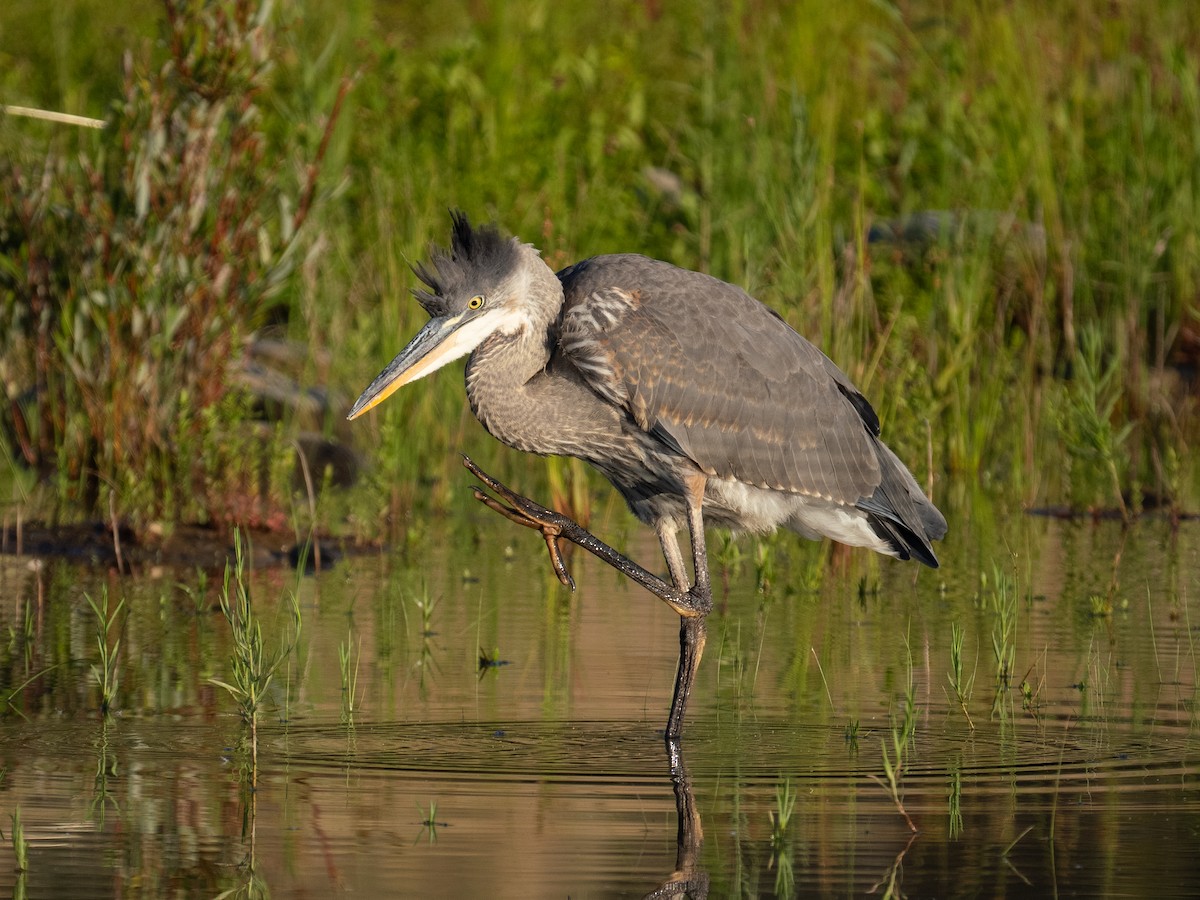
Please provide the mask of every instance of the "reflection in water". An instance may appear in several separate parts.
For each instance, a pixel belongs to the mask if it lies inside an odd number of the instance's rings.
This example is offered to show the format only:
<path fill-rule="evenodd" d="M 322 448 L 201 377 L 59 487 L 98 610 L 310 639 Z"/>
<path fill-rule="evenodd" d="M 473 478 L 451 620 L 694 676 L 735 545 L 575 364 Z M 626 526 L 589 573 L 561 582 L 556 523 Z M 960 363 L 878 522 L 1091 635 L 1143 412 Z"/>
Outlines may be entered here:
<path fill-rule="evenodd" d="M 677 815 L 676 866 L 669 878 L 657 890 L 645 895 L 649 898 L 684 897 L 700 900 L 708 896 L 710 881 L 708 874 L 702 867 L 700 855 L 704 840 L 703 829 L 680 741 L 669 738 L 665 741 Z"/>
<path fill-rule="evenodd" d="M 895 897 L 903 895 L 900 888 L 902 882 L 903 864 L 905 858 L 919 837 L 919 831 L 911 831 L 907 842 L 899 852 L 880 878 L 870 888 L 866 893 L 886 897 Z"/>
<path fill-rule="evenodd" d="M 53 564 L 36 572 L 1 561 L 0 623 L 0 696 L 12 696 L 0 732 L 0 824 L 19 806 L 30 849 L 28 874 L 13 874 L 10 842 L 0 843 L 0 895 L 110 897 L 266 892 L 277 898 L 334 893 L 363 896 L 739 896 L 885 893 L 890 886 L 914 895 L 1136 894 L 1152 883 L 1158 896 L 1200 895 L 1200 860 L 1192 850 L 1200 822 L 1200 731 L 1196 727 L 1196 629 L 1200 624 L 1200 535 L 1134 528 L 1119 560 L 1119 589 L 1107 607 L 1119 532 L 1024 520 L 1001 543 L 1021 548 L 1013 590 L 1001 596 L 990 555 L 982 566 L 959 545 L 934 584 L 878 568 L 879 591 L 855 592 L 863 573 L 777 559 L 772 592 L 759 593 L 756 567 L 729 568 L 727 596 L 709 620 L 711 660 L 695 687 L 690 733 L 664 755 L 660 716 L 674 668 L 679 617 L 581 557 L 571 562 L 581 590 L 569 596 L 551 578 L 533 586 L 508 574 L 543 553 L 539 545 L 479 548 L 471 534 L 434 537 L 409 555 L 358 561 L 301 584 L 302 637 L 271 685 L 258 735 L 257 766 L 229 697 L 212 686 L 231 656 L 228 628 L 208 603 L 152 579 L 113 581 L 109 591 L 128 600 L 114 716 L 102 717 L 88 669 L 97 661 L 93 618 L 81 596 L 109 581 L 107 574 Z M 268 645 L 291 632 L 287 573 L 257 573 L 254 598 Z M 919 834 L 913 840 L 887 789 L 881 745 L 909 714 L 914 725 L 898 789 Z M 510 662 L 478 677 L 478 648 Z M 956 688 L 951 626 L 963 634 Z M 342 719 L 355 670 L 353 717 Z"/>
<path fill-rule="evenodd" d="M 251 729 L 242 735 L 238 749 L 238 792 L 242 815 L 241 841 L 247 852 L 237 866 L 242 878 L 241 883 L 229 891 L 230 896 L 244 897 L 250 900 L 271 896 L 268 886 L 257 865 L 258 775 L 257 729 Z"/>
<path fill-rule="evenodd" d="M 100 827 L 104 826 L 107 812 L 110 807 L 119 814 L 119 807 L 111 785 L 118 776 L 118 760 L 116 752 L 110 746 L 108 736 L 110 716 L 105 714 L 100 717 L 100 733 L 95 742 L 96 758 L 96 767 L 90 812 L 92 820 Z"/>

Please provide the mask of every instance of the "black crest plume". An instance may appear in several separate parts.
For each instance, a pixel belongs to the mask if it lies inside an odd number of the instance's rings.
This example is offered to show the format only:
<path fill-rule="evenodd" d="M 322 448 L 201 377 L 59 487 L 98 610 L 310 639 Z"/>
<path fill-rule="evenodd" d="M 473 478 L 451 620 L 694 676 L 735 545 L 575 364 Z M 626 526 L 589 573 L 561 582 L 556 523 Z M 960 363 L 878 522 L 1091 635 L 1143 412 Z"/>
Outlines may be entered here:
<path fill-rule="evenodd" d="M 465 213 L 460 210 L 451 210 L 452 230 L 449 250 L 435 245 L 430 247 L 430 260 L 432 268 L 420 263 L 413 266 L 414 273 L 429 290 L 416 288 L 411 292 L 431 316 L 443 315 L 448 311 L 447 298 L 460 289 L 476 290 L 482 285 L 496 282 L 515 269 L 519 262 L 517 239 L 504 236 L 494 224 L 473 227 Z"/>

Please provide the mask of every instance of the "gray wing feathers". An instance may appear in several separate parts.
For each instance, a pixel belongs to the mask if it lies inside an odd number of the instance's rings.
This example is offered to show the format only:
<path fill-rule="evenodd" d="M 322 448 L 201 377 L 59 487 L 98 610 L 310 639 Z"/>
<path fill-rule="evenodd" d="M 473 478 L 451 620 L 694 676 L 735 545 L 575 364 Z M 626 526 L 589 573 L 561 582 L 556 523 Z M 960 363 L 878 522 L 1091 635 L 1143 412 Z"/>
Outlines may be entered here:
<path fill-rule="evenodd" d="M 600 395 L 625 407 L 643 429 L 664 435 L 706 472 L 756 485 L 852 504 L 872 496 L 881 483 L 880 459 L 872 432 L 878 430 L 878 419 L 843 373 L 821 352 L 769 310 L 740 289 L 710 277 L 639 256 L 610 256 L 585 261 L 561 273 L 567 298 L 560 324 L 560 345 Z"/>

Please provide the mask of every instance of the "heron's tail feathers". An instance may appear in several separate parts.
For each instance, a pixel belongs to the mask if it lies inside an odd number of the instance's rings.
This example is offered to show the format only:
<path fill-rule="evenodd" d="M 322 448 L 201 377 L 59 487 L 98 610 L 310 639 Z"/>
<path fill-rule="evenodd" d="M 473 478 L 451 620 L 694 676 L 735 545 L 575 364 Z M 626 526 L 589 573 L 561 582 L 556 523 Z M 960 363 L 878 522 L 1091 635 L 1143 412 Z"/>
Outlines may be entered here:
<path fill-rule="evenodd" d="M 941 539 L 947 531 L 947 523 L 942 514 L 922 492 L 910 472 L 887 446 L 879 442 L 878 447 L 882 478 L 880 484 L 871 497 L 859 501 L 858 508 L 868 514 L 868 519 L 875 533 L 890 545 L 898 558 L 906 560 L 911 558 L 935 569 L 939 564 L 931 545 L 932 541 Z"/>

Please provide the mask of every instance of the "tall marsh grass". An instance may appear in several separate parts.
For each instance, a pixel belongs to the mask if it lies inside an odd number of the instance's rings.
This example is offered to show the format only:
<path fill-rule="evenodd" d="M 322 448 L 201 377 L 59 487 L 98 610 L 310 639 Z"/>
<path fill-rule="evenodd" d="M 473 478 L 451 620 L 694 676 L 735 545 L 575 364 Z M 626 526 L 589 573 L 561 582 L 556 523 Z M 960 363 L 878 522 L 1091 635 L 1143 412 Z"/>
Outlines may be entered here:
<path fill-rule="evenodd" d="M 0 432 L 16 449 L 20 460 L 54 485 L 58 511 L 116 509 L 131 518 L 222 518 L 238 494 L 256 493 L 259 464 L 235 426 L 248 417 L 244 402 L 230 392 L 231 364 L 249 333 L 264 322 L 270 300 L 286 287 L 301 247 L 299 235 L 312 203 L 313 176 L 294 178 L 270 150 L 263 107 L 276 43 L 269 2 L 164 0 L 163 47 L 155 61 L 124 59 L 123 90 L 104 105 L 105 127 L 96 134 L 56 140 L 59 152 L 45 153 L 17 126 L 6 121 L 2 140 L 23 152 L 0 155 L 0 323 L 0 373 L 6 390 Z"/>
<path fill-rule="evenodd" d="M 880 412 L 889 442 L 926 479 L 983 480 L 1030 504 L 1137 505 L 1142 492 L 1180 510 L 1200 500 L 1194 371 L 1200 343 L 1200 7 L 1184 2 L 1099 8 L 1086 3 L 788 3 L 596 4 L 547 2 L 407 4 L 310 0 L 289 8 L 275 78 L 252 59 L 237 70 L 252 117 L 219 119 L 223 147 L 253 136 L 253 151 L 196 207 L 193 195 L 161 192 L 149 207 L 169 222 L 197 220 L 196 253 L 146 298 L 151 312 L 111 382 L 87 388 L 106 366 L 70 356 L 73 345 L 100 346 L 114 310 L 130 310 L 115 334 L 132 334 L 136 319 L 121 279 L 101 279 L 103 305 L 51 265 L 41 295 L 84 312 L 47 330 L 20 317 L 0 353 L 8 404 L 0 413 L 7 438 L 61 449 L 34 458 L 72 486 L 87 476 L 126 430 L 119 417 L 99 435 L 86 425 L 92 412 L 118 410 L 128 377 L 150 368 L 134 398 L 162 424 L 148 444 L 169 451 L 183 411 L 213 401 L 211 368 L 258 319 L 224 311 L 199 321 L 154 298 L 193 285 L 205 301 L 257 310 L 272 291 L 290 309 L 289 330 L 334 361 L 310 375 L 354 394 L 391 356 L 425 316 L 408 298 L 409 264 L 447 234 L 446 208 L 460 206 L 536 244 L 553 266 L 601 252 L 636 250 L 743 284 L 821 346 L 858 381 Z M 501 453 L 469 417 L 458 378 L 446 373 L 401 393 L 359 429 L 375 460 L 365 487 L 347 502 L 351 529 L 375 533 L 415 503 L 445 507 L 463 446 L 484 464 Z M 312 157 L 325 147 L 332 193 L 305 224 L 323 250 L 318 264 L 292 266 L 299 177 L 284 177 L 296 146 Z M 1098 408 L 1119 446 L 1096 467 L 1074 413 L 1086 392 L 1077 379 L 1091 361 L 1120 374 Z M 127 171 L 132 221 L 137 222 L 139 146 L 77 136 L 112 171 Z M 0 245 L 0 310 L 25 310 L 12 293 L 27 267 L 20 242 Z M 357 76 L 335 133 L 323 142 L 313 114 L 327 109 L 347 71 Z M 87 255 L 64 221 L 46 213 L 45 241 L 68 261 Z M 70 94 L 23 95 L 41 82 L 13 76 L 2 82 L 14 102 L 69 105 Z M 224 189 L 234 189 L 245 216 L 229 220 L 231 240 L 212 256 Z M 0 127 L 0 142 L 45 160 L 34 132 L 9 120 Z M 137 123 L 169 111 L 135 90 L 120 106 Z M 128 237 L 130 265 L 156 244 L 144 228 Z M 160 481 L 187 482 L 168 451 Z M 151 189 L 170 172 L 166 150 L 152 169 Z M 10 188 L 37 197 L 38 170 Z M 64 364 L 38 369 L 39 347 Z M 172 27 L 198 9 L 179 3 Z M 541 470 L 563 493 L 561 469 Z M 128 485 L 116 458 L 107 477 Z M 203 95 L 206 71 L 191 72 Z"/>

